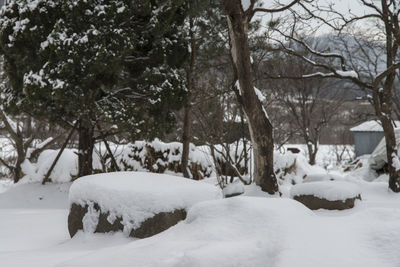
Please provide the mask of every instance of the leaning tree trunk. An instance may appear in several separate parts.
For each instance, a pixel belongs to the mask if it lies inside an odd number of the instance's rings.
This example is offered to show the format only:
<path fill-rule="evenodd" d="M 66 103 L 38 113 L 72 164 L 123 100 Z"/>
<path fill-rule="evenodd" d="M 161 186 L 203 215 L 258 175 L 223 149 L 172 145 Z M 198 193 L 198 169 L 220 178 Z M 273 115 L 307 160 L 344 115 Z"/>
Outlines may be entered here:
<path fill-rule="evenodd" d="M 79 135 L 78 154 L 78 178 L 83 176 L 92 174 L 93 169 L 92 164 L 92 159 L 94 144 L 94 128 L 86 126 L 84 123 L 80 123 L 78 130 Z"/>
<path fill-rule="evenodd" d="M 253 80 L 251 69 L 250 54 L 248 43 L 248 27 L 249 19 L 242 7 L 240 0 L 224 0 L 224 8 L 227 15 L 228 26 L 230 41 L 231 56 L 235 73 L 237 75 L 240 88 L 237 94 L 238 101 L 242 108 L 246 116 L 248 122 L 253 149 L 254 157 L 254 177 L 256 184 L 260 186 L 262 190 L 271 194 L 278 192 L 278 185 L 273 166 L 273 153 L 274 149 L 273 142 L 273 131 L 272 126 L 254 89 Z"/>

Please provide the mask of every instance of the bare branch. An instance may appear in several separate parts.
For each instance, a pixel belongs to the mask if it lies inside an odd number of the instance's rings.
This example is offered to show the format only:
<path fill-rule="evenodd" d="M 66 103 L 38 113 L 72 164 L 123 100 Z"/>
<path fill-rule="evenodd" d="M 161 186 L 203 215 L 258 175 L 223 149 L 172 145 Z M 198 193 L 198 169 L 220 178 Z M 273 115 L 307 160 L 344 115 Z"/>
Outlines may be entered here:
<path fill-rule="evenodd" d="M 253 9 L 253 13 L 251 14 L 253 15 L 257 12 L 274 13 L 281 12 L 286 10 L 290 8 L 295 5 L 295 4 L 300 2 L 302 0 L 293 0 L 292 2 L 287 5 L 283 6 L 279 8 L 274 9 L 262 8 L 257 8 Z"/>

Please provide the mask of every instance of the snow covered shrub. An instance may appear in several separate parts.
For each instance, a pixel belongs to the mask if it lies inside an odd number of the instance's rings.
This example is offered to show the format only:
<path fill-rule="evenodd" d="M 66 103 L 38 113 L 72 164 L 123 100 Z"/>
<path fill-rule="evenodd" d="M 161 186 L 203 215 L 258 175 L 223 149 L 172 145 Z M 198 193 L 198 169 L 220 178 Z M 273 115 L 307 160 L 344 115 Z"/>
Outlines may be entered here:
<path fill-rule="evenodd" d="M 77 177 L 78 171 L 78 160 L 77 149 L 70 149 L 66 148 L 57 162 L 49 177 L 50 181 L 54 183 L 65 183 L 70 181 Z M 49 169 L 53 163 L 56 157 L 60 150 L 47 149 L 40 154 L 36 163 L 32 163 L 26 159 L 22 165 L 22 170 L 25 175 L 21 181 L 24 182 L 42 182 Z M 101 167 L 100 160 L 97 154 L 93 152 L 93 163 L 94 171 L 98 173 L 103 172 Z"/>
<path fill-rule="evenodd" d="M 165 172 L 181 173 L 181 163 L 182 143 L 177 142 L 165 143 L 156 139 L 152 142 L 138 141 L 132 144 L 125 145 L 125 147 L 120 149 L 120 153 L 117 152 L 116 156 L 116 160 L 121 170 L 144 170 L 156 173 L 167 173 Z M 198 180 L 208 177 L 213 173 L 214 167 L 208 154 L 197 147 L 191 144 L 190 149 L 189 163 L 188 165 L 193 177 L 193 179 Z"/>

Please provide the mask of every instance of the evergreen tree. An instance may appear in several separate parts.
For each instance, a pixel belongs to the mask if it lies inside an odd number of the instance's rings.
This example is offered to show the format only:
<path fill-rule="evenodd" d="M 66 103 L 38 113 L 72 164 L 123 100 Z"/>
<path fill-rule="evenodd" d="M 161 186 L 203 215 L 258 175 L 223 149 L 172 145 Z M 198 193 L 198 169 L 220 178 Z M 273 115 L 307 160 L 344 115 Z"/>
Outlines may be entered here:
<path fill-rule="evenodd" d="M 101 121 L 107 121 L 131 132 L 133 137 L 151 137 L 170 126 L 174 119 L 171 112 L 179 107 L 185 101 L 186 91 L 184 83 L 177 70 L 187 53 L 183 37 L 179 34 L 185 14 L 184 1 L 171 1 L 125 0 L 39 0 L 34 2 L 27 0 L 13 0 L 2 11 L 0 22 L 0 52 L 4 57 L 4 68 L 9 79 L 10 85 L 3 95 L 7 109 L 16 112 L 21 110 L 55 121 L 77 122 L 79 135 L 79 176 L 90 174 L 92 170 L 92 156 L 95 125 Z"/>

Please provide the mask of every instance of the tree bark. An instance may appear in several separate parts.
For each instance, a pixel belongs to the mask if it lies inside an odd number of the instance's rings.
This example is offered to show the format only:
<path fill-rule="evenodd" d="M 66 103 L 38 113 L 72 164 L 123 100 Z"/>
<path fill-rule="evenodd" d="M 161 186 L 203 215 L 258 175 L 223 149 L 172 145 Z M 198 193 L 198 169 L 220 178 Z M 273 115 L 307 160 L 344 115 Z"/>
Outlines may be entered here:
<path fill-rule="evenodd" d="M 400 192 L 400 170 L 393 160 L 399 161 L 398 152 L 395 133 L 393 125 L 392 126 L 391 109 L 392 104 L 391 102 L 392 90 L 394 82 L 394 73 L 387 76 L 383 86 L 383 90 L 379 90 L 376 86 L 374 89 L 373 95 L 374 105 L 377 116 L 381 123 L 384 131 L 384 135 L 386 143 L 386 154 L 388 162 L 389 182 L 389 188 L 394 192 Z"/>
<path fill-rule="evenodd" d="M 394 192 L 400 192 L 400 164 L 394 128 L 392 124 L 392 104 L 393 90 L 395 78 L 395 69 L 387 73 L 381 89 L 380 86 L 382 74 L 378 75 L 374 82 L 373 96 L 373 100 L 376 113 L 382 125 L 386 142 L 386 148 L 388 164 L 389 178 L 389 188 Z M 385 0 L 381 0 L 382 10 L 382 19 L 385 25 L 386 35 L 386 66 L 388 71 L 390 69 L 395 65 L 397 52 L 398 52 L 399 43 L 393 31 L 394 28 L 398 29 L 398 17 L 392 18 L 389 11 L 389 3 Z"/>
<path fill-rule="evenodd" d="M 318 152 L 317 146 L 316 144 L 312 144 L 311 141 L 309 141 L 307 142 L 307 146 L 309 157 L 309 164 L 311 165 L 315 165 L 316 163 L 316 158 L 317 150 Z"/>
<path fill-rule="evenodd" d="M 271 194 L 278 192 L 278 185 L 273 166 L 273 153 L 274 149 L 273 142 L 273 129 L 261 102 L 255 92 L 253 82 L 250 59 L 250 53 L 248 43 L 248 30 L 249 16 L 243 9 L 240 0 L 224 0 L 224 9 L 227 16 L 231 54 L 234 70 L 238 78 L 238 82 L 240 87 L 236 93 L 239 102 L 246 116 L 248 122 L 253 149 L 254 157 L 254 177 L 256 184 L 260 186 L 262 190 Z"/>
<path fill-rule="evenodd" d="M 94 144 L 94 127 L 89 127 L 80 122 L 78 129 L 79 136 L 78 153 L 78 177 L 80 177 L 92 174 L 93 169 L 92 165 L 92 161 Z"/>
<path fill-rule="evenodd" d="M 192 108 L 190 104 L 189 104 L 184 107 L 184 122 L 182 140 L 183 144 L 181 161 L 182 169 L 183 176 L 187 178 L 192 178 L 192 175 L 188 167 L 189 158 L 190 146 L 191 126 L 191 108 Z"/>
<path fill-rule="evenodd" d="M 182 147 L 182 152 L 181 163 L 183 176 L 187 178 L 192 178 L 193 176 L 188 167 L 189 159 L 190 148 L 191 130 L 191 112 L 192 106 L 191 101 L 191 97 L 189 97 L 188 102 L 184 108 L 184 121 L 182 139 L 183 144 Z M 190 93 L 194 93 L 193 92 L 195 88 L 194 83 L 194 76 L 193 78 L 195 64 L 196 48 L 195 36 L 193 28 L 194 24 L 193 18 L 190 16 L 189 23 L 189 30 L 191 50 L 189 64 L 187 71 L 187 77 L 188 89 Z"/>

